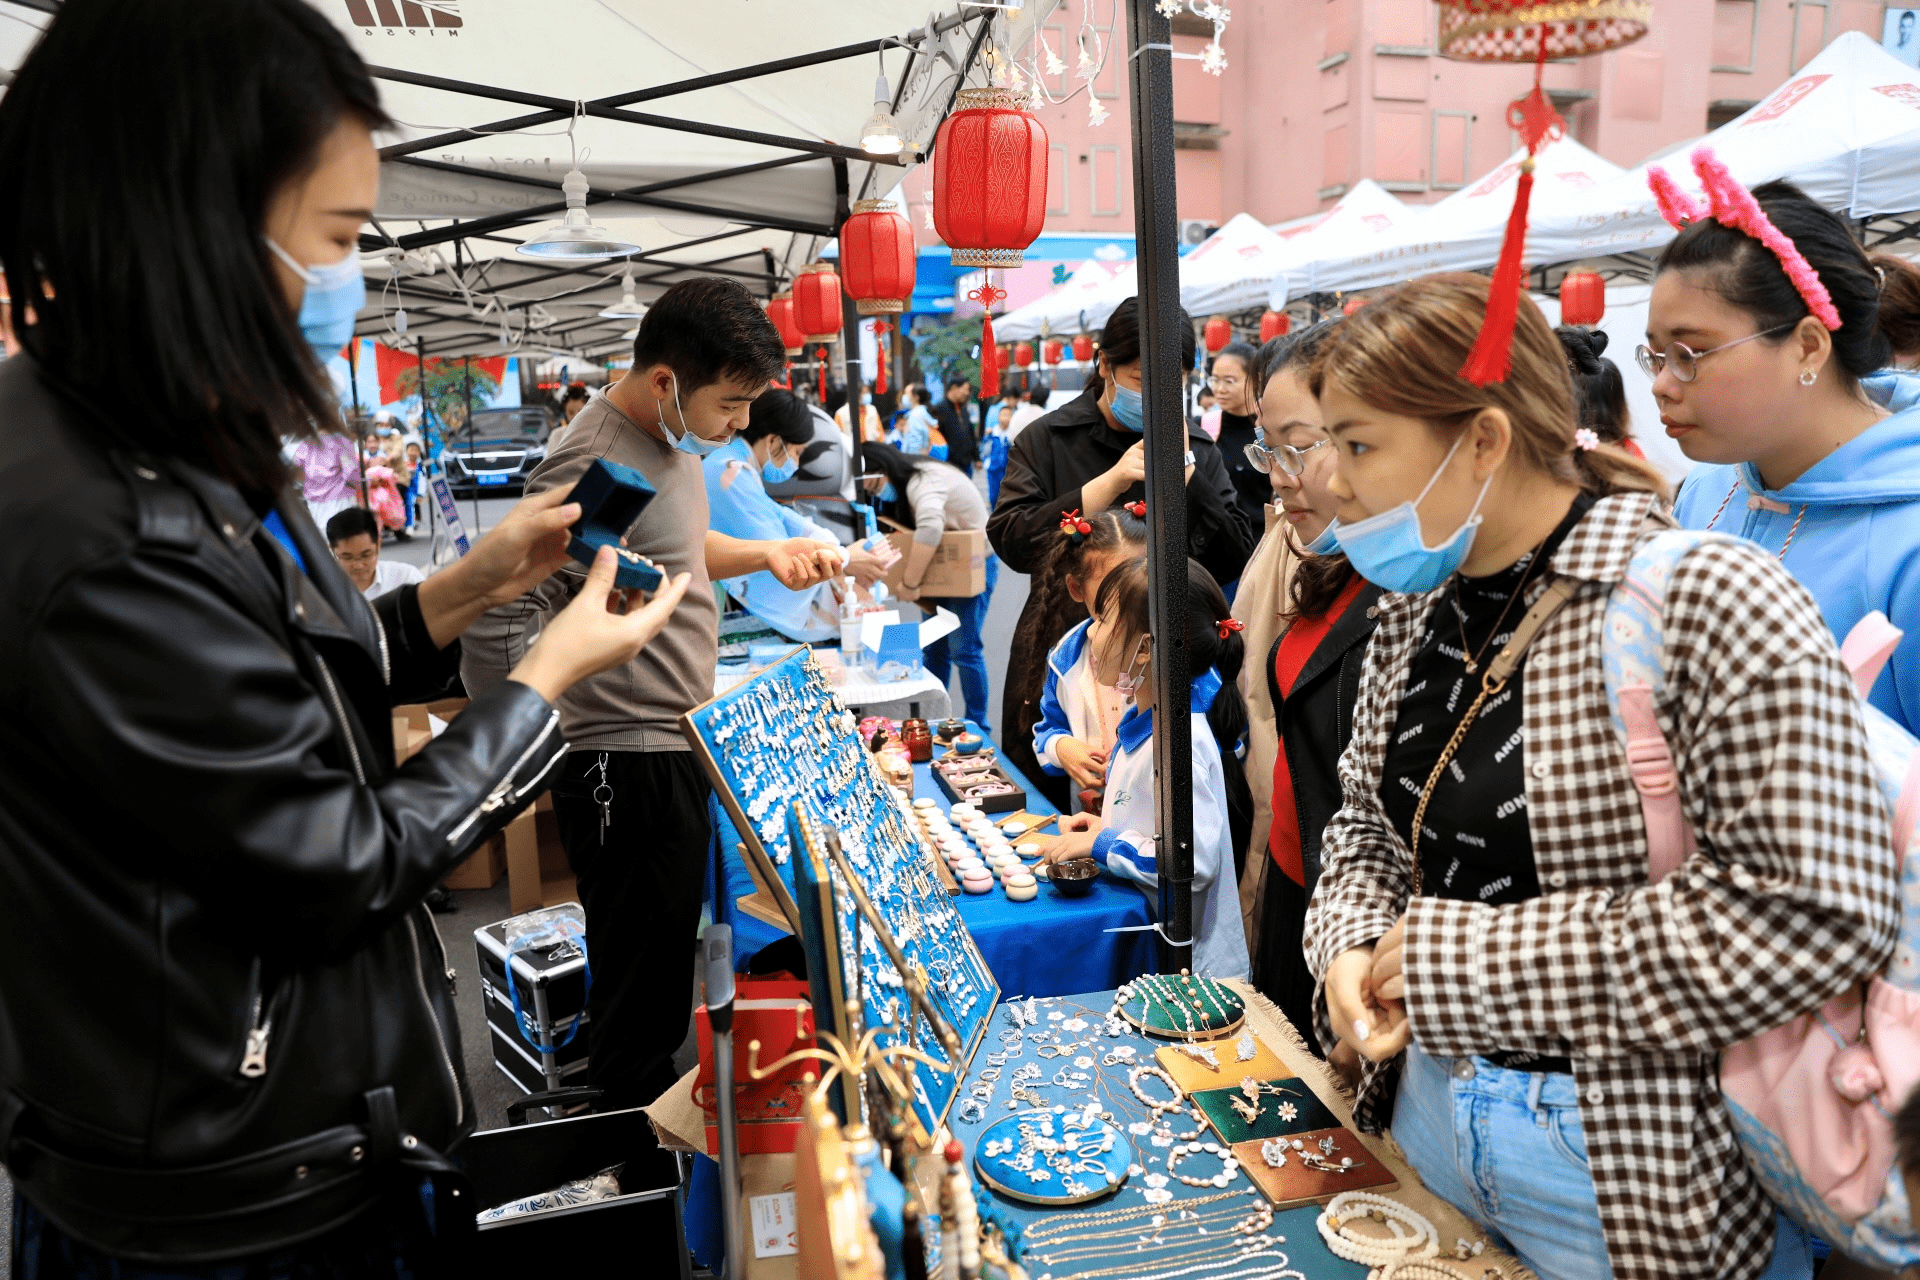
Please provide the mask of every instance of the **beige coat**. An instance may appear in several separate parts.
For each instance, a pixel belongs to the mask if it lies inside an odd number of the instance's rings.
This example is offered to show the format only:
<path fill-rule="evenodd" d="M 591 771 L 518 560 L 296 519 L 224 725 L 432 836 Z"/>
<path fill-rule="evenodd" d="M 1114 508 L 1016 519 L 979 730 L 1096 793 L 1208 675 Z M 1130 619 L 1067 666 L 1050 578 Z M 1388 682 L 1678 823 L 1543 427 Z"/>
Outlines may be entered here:
<path fill-rule="evenodd" d="M 1288 524 L 1270 503 L 1265 509 L 1265 532 L 1243 571 L 1231 614 L 1244 624 L 1245 658 L 1237 682 L 1247 706 L 1249 725 L 1244 769 L 1253 801 L 1253 819 L 1240 886 L 1240 903 L 1250 954 L 1258 954 L 1260 914 L 1266 875 L 1273 862 L 1267 851 L 1272 817 L 1272 781 L 1278 749 L 1276 714 L 1270 695 L 1266 664 L 1272 646 L 1285 627 L 1284 612 L 1291 602 L 1291 578 L 1299 560 Z"/>

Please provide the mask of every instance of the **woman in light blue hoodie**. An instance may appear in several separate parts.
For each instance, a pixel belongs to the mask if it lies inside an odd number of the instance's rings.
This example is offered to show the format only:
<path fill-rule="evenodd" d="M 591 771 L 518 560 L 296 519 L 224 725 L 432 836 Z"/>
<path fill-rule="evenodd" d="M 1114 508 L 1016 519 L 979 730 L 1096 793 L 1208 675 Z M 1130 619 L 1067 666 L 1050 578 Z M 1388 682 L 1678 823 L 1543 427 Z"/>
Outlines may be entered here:
<path fill-rule="evenodd" d="M 1844 221 L 1786 182 L 1770 182 L 1752 192 L 1768 219 L 1792 242 L 1824 287 L 1841 324 L 1834 330 L 1818 319 L 1774 253 L 1744 231 L 1707 217 L 1690 223 L 1665 250 L 1657 267 L 1641 364 L 1651 376 L 1665 431 L 1700 465 L 1685 479 L 1674 512 L 1683 527 L 1729 532 L 1769 547 L 1814 597 L 1838 641 L 1865 615 L 1879 609 L 1908 634 L 1870 693 L 1872 702 L 1911 730 L 1920 731 L 1920 377 L 1888 369 L 1893 353 L 1886 330 L 1914 324 L 1882 302 L 1882 271 L 1871 264 Z"/>

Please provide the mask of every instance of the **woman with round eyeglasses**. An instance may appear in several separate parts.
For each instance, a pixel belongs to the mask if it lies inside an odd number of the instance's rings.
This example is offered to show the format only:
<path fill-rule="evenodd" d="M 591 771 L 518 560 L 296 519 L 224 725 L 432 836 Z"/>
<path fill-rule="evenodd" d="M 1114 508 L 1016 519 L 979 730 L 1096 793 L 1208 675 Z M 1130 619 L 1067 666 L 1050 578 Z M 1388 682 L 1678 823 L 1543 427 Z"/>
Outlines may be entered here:
<path fill-rule="evenodd" d="M 1257 421 L 1258 412 L 1252 371 L 1256 356 L 1255 348 L 1243 342 L 1230 343 L 1214 356 L 1209 382 L 1221 409 L 1217 443 L 1236 493 L 1238 507 L 1254 531 L 1262 528 L 1270 490 L 1268 479 L 1245 449 L 1259 440 Z"/>
<path fill-rule="evenodd" d="M 1331 528 L 1338 503 L 1327 487 L 1334 472 L 1334 451 L 1305 374 L 1336 321 L 1266 343 L 1252 364 L 1260 437 L 1243 448 L 1246 459 L 1270 482 L 1272 502 L 1266 509 L 1266 534 L 1243 575 L 1233 612 L 1244 624 L 1248 658 L 1239 679 L 1250 717 L 1246 771 L 1254 803 L 1254 820 L 1241 883 L 1241 904 L 1256 987 L 1281 1007 L 1309 1045 L 1313 1044 L 1311 1009 L 1314 981 L 1301 949 L 1305 914 L 1319 871 L 1320 833 L 1342 802 L 1335 766 L 1346 744 L 1372 621 L 1367 608 L 1381 592 L 1353 573 Z"/>
<path fill-rule="evenodd" d="M 1647 343 L 1635 353 L 1652 386 L 1666 433 L 1697 463 L 1676 499 L 1675 516 L 1683 526 L 1743 536 L 1773 551 L 1814 596 L 1837 640 L 1864 616 L 1877 609 L 1913 636 L 1920 633 L 1920 377 L 1890 369 L 1894 348 L 1887 335 L 1913 323 L 1843 221 L 1786 182 L 1772 182 L 1752 192 L 1765 216 L 1786 237 L 1832 306 L 1824 321 L 1777 254 L 1743 230 L 1705 216 L 1690 223 L 1661 255 L 1650 300 Z M 1870 693 L 1870 701 L 1911 729 L 1920 728 L 1920 641 L 1902 643 Z"/>

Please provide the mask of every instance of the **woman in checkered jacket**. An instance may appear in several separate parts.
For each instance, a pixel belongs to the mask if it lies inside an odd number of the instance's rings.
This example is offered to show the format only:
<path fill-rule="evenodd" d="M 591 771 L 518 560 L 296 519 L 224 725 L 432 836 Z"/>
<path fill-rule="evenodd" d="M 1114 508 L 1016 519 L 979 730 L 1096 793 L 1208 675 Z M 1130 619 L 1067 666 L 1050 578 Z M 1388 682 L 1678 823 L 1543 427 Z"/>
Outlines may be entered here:
<path fill-rule="evenodd" d="M 1701 850 L 1653 887 L 1642 815 L 1601 679 L 1602 614 L 1638 543 L 1671 524 L 1660 478 L 1643 463 L 1578 432 L 1565 359 L 1542 315 L 1522 297 L 1509 377 L 1481 390 L 1457 376 L 1486 314 L 1487 280 L 1443 275 L 1410 283 L 1344 320 L 1311 371 L 1337 455 L 1340 542 L 1358 569 L 1385 587 L 1340 777 L 1345 804 L 1323 833 L 1324 869 L 1305 926 L 1319 1037 L 1328 1048 L 1343 1040 L 1367 1059 L 1355 1110 L 1362 1127 L 1391 1129 L 1424 1181 L 1546 1277 L 1809 1277 L 1807 1238 L 1777 1215 L 1744 1166 L 1716 1080 L 1719 1050 L 1811 1010 L 1884 966 L 1897 922 L 1895 861 L 1849 678 L 1812 598 L 1763 549 L 1729 540 L 1703 544 L 1677 563 L 1665 598 L 1666 694 L 1657 709 L 1678 763 L 1681 803 Z M 1527 643 L 1522 621 L 1543 597 L 1567 596 Z M 1498 656 L 1512 648 L 1521 661 L 1501 684 Z"/>

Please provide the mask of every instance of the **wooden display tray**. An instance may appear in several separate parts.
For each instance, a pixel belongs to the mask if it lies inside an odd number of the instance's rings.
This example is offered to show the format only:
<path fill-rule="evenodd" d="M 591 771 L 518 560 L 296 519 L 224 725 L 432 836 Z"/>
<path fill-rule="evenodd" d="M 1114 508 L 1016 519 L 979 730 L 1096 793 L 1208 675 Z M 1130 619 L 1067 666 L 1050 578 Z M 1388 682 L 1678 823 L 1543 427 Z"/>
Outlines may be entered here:
<path fill-rule="evenodd" d="M 1300 1153 L 1289 1149 L 1287 1165 L 1277 1170 L 1268 1166 L 1262 1153 L 1263 1142 L 1257 1140 L 1233 1144 L 1230 1149 L 1251 1181 L 1278 1211 L 1311 1204 L 1324 1204 L 1343 1192 L 1364 1190 L 1380 1194 L 1398 1190 L 1400 1185 L 1394 1175 L 1349 1129 L 1337 1127 L 1301 1132 L 1288 1138 L 1301 1140 L 1309 1150 L 1316 1150 L 1319 1140 L 1331 1137 L 1336 1144 L 1335 1157 L 1347 1156 L 1355 1160 L 1355 1173 L 1340 1174 L 1311 1169 L 1300 1160 Z"/>
<path fill-rule="evenodd" d="M 1259 1080 L 1270 1080 L 1284 1078 L 1292 1075 L 1273 1051 L 1254 1036 L 1255 1056 L 1245 1062 L 1237 1061 L 1238 1037 L 1232 1037 L 1216 1041 L 1190 1041 L 1197 1048 L 1212 1048 L 1221 1066 L 1217 1070 L 1189 1056 L 1179 1048 L 1167 1047 L 1156 1050 L 1154 1059 L 1171 1076 L 1184 1094 L 1191 1095 L 1199 1091 L 1237 1086 L 1240 1080 L 1249 1076 Z"/>

